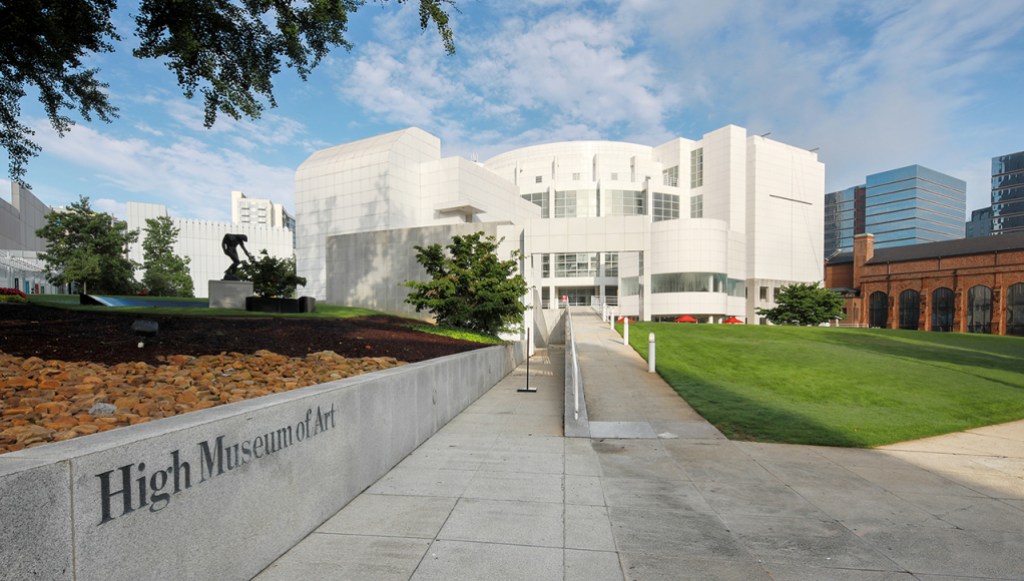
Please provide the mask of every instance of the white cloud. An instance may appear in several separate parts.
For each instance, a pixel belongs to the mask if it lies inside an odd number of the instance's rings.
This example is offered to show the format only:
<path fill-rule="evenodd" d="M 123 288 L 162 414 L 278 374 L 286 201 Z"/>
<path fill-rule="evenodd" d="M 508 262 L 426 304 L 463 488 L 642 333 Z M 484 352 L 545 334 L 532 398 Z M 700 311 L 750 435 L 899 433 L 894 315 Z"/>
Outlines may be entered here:
<path fill-rule="evenodd" d="M 628 0 L 619 7 L 618 20 L 629 23 L 635 38 L 651 38 L 647 50 L 658 51 L 659 62 L 678 83 L 685 95 L 667 116 L 706 130 L 728 122 L 746 126 L 753 133 L 772 131 L 774 138 L 803 147 L 819 147 L 827 168 L 827 188 L 836 189 L 862 183 L 865 175 L 917 162 L 969 181 L 969 208 L 985 203 L 988 180 L 980 170 L 1010 137 L 1008 126 L 988 140 L 972 138 L 970 112 L 1001 87 L 994 70 L 1019 67 L 1024 8 L 1017 0 L 991 1 L 982 9 L 970 2 L 921 0 L 819 3 L 784 0 L 752 3 L 734 0 L 712 3 L 672 0 Z"/>
<path fill-rule="evenodd" d="M 120 202 L 157 200 L 167 205 L 174 216 L 224 221 L 230 219 L 230 191 L 241 190 L 254 197 L 267 197 L 293 208 L 293 168 L 266 165 L 235 151 L 214 148 L 196 139 L 180 137 L 173 141 L 158 143 L 139 138 L 119 139 L 86 126 L 75 126 L 62 140 L 51 131 L 39 131 L 38 140 L 48 154 L 60 158 L 65 163 L 87 168 L 94 177 L 90 179 L 89 190 L 79 193 L 100 199 L 113 208 Z M 135 198 L 113 200 L 108 197 L 110 188 L 120 189 Z"/>
<path fill-rule="evenodd" d="M 90 206 L 95 210 L 102 213 L 107 213 L 112 215 L 121 220 L 127 220 L 128 216 L 127 206 L 127 202 L 123 202 L 107 198 L 98 198 L 90 201 Z"/>

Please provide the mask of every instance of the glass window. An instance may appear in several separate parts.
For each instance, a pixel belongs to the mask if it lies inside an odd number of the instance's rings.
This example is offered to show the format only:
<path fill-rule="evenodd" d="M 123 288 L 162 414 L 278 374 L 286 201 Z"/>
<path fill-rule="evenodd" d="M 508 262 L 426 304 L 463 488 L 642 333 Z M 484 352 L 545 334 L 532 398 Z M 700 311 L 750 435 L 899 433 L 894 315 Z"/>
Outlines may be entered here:
<path fill-rule="evenodd" d="M 572 180 L 575 181 L 580 181 L 581 177 L 581 175 L 579 172 L 576 172 L 572 173 Z"/>
<path fill-rule="evenodd" d="M 931 327 L 932 331 L 941 332 L 950 332 L 953 326 L 954 304 L 955 296 L 953 291 L 948 288 L 939 288 L 932 292 L 932 323 Z"/>
<path fill-rule="evenodd" d="M 920 310 L 919 312 L 920 299 L 919 292 L 909 289 L 903 291 L 900 295 L 899 328 L 909 330 L 918 330 Z"/>
<path fill-rule="evenodd" d="M 618 277 L 618 253 L 604 253 L 604 277 Z"/>
<path fill-rule="evenodd" d="M 880 291 L 876 291 L 870 295 L 869 304 L 869 326 L 877 328 L 886 328 L 888 325 L 888 297 L 886 293 Z"/>
<path fill-rule="evenodd" d="M 652 218 L 655 222 L 679 218 L 680 208 L 679 197 L 678 195 L 655 192 L 652 195 Z"/>
<path fill-rule="evenodd" d="M 599 289 L 596 287 L 559 287 L 556 289 L 560 301 L 563 296 L 566 298 L 570 306 L 590 306 L 592 297 L 599 296 Z"/>
<path fill-rule="evenodd" d="M 555 191 L 555 207 L 554 218 L 581 217 L 597 217 L 600 211 L 598 193 L 594 190 L 564 190 L 566 191 Z"/>
<path fill-rule="evenodd" d="M 747 292 L 744 280 L 730 278 L 727 281 L 727 295 L 735 297 L 746 298 Z"/>
<path fill-rule="evenodd" d="M 759 291 L 760 295 L 760 300 L 765 301 L 767 301 L 768 297 L 768 287 L 766 286 L 761 286 Z"/>
<path fill-rule="evenodd" d="M 543 181 L 543 176 L 539 175 L 535 177 L 535 183 L 542 183 Z"/>
<path fill-rule="evenodd" d="M 542 278 L 551 278 L 551 263 L 549 254 L 543 254 L 541 259 L 542 267 Z"/>
<path fill-rule="evenodd" d="M 662 174 L 663 178 L 663 184 L 667 186 L 678 187 L 679 169 L 678 165 L 663 170 Z"/>
<path fill-rule="evenodd" d="M 610 175 L 610 179 L 613 181 L 618 181 L 619 179 L 619 174 L 616 172 L 612 172 Z"/>
<path fill-rule="evenodd" d="M 1016 283 L 1008 288 L 1006 295 L 1006 331 L 1008 335 L 1024 335 L 1024 283 Z"/>
<path fill-rule="evenodd" d="M 541 218 L 550 218 L 549 196 L 547 192 L 524 194 L 520 197 L 537 205 L 541 208 Z"/>
<path fill-rule="evenodd" d="M 982 285 L 977 285 L 968 290 L 967 320 L 968 332 L 975 333 L 991 333 L 992 313 L 992 292 L 989 287 Z"/>
<path fill-rule="evenodd" d="M 623 297 L 640 295 L 639 277 L 633 276 L 635 277 L 629 277 L 623 278 L 619 290 L 619 296 Z"/>
<path fill-rule="evenodd" d="M 690 197 L 690 218 L 703 218 L 703 194 L 698 195 Z"/>
<path fill-rule="evenodd" d="M 706 292 L 725 293 L 727 276 L 721 273 L 698 273 L 664 273 L 651 275 L 651 294 L 662 293 L 695 292 Z"/>
<path fill-rule="evenodd" d="M 598 276 L 598 253 L 560 253 L 555 255 L 555 277 L 594 277 Z"/>
<path fill-rule="evenodd" d="M 693 188 L 701 187 L 703 184 L 703 147 L 690 151 L 690 163 L 691 167 L 690 182 L 690 187 Z"/>
<path fill-rule="evenodd" d="M 644 191 L 620 190 L 604 190 L 604 194 L 606 202 L 605 216 L 621 216 L 646 215 L 647 211 L 646 206 L 646 197 Z"/>

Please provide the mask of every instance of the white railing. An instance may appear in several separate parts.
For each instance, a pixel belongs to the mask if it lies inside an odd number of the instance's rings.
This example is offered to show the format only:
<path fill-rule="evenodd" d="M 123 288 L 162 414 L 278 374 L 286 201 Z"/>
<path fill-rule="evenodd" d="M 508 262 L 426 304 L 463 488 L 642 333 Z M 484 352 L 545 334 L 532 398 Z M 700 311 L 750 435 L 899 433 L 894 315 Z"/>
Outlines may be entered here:
<path fill-rule="evenodd" d="M 566 345 L 569 350 L 569 354 L 572 363 L 571 367 L 572 375 L 574 410 L 574 419 L 579 420 L 580 400 L 580 391 L 579 387 L 580 381 L 580 371 L 578 359 L 578 353 L 572 321 L 571 310 L 568 304 L 565 306 L 566 312 L 566 325 L 565 329 L 568 336 L 568 340 Z"/>

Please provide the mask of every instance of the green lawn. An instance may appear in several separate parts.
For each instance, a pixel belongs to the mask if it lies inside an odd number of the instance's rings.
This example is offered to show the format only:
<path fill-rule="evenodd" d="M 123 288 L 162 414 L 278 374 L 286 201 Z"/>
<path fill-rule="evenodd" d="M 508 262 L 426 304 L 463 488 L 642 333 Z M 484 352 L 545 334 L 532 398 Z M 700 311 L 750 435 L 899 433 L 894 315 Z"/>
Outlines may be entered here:
<path fill-rule="evenodd" d="M 78 311 L 112 313 L 124 313 L 181 316 L 216 316 L 310 318 L 343 318 L 384 314 L 377 311 L 362 308 L 338 306 L 317 302 L 315 313 L 274 313 L 250 312 L 243 309 L 212 309 L 207 306 L 207 299 L 171 297 L 145 297 L 133 296 L 129 298 L 143 300 L 171 300 L 185 302 L 194 302 L 198 305 L 194 308 L 172 307 L 126 307 L 86 306 L 80 305 L 78 295 L 29 295 L 29 301 L 35 304 Z"/>
<path fill-rule="evenodd" d="M 630 343 L 646 359 L 649 332 L 657 334 L 657 372 L 699 412 L 732 439 L 836 446 L 867 447 L 937 435 L 1024 418 L 1024 338 L 887 330 L 636 323 L 630 329 Z"/>
<path fill-rule="evenodd" d="M 173 298 L 177 301 L 198 303 L 196 307 L 124 307 L 86 306 L 80 305 L 78 295 L 29 295 L 30 302 L 37 305 L 85 312 L 124 313 L 146 315 L 187 316 L 251 317 L 310 318 L 345 318 L 378 315 L 387 315 L 387 313 L 361 308 L 334 305 L 318 302 L 314 313 L 273 313 L 251 312 L 240 309 L 212 309 L 207 306 L 207 299 L 195 299 Z M 499 344 L 505 342 L 499 338 L 471 331 L 431 325 L 416 319 L 408 319 L 409 327 L 417 331 L 475 342 L 490 344 Z M 136 299 L 166 300 L 166 297 L 130 297 Z"/>

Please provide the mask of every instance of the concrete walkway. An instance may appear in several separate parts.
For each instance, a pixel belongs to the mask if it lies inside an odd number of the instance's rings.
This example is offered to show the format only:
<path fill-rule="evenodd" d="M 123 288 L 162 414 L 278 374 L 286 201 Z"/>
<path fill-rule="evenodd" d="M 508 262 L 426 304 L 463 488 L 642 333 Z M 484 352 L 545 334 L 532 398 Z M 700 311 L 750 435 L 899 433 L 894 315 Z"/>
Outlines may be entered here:
<path fill-rule="evenodd" d="M 560 353 L 532 358 L 530 381 L 537 394 L 516 393 L 526 382 L 525 367 L 520 367 L 310 536 L 257 577 L 260 581 L 303 578 L 334 579 L 554 580 L 713 579 L 861 580 L 1024 579 L 1024 421 L 871 450 L 730 442 L 685 405 L 597 316 L 574 313 L 593 439 L 561 438 L 563 360 Z"/>

